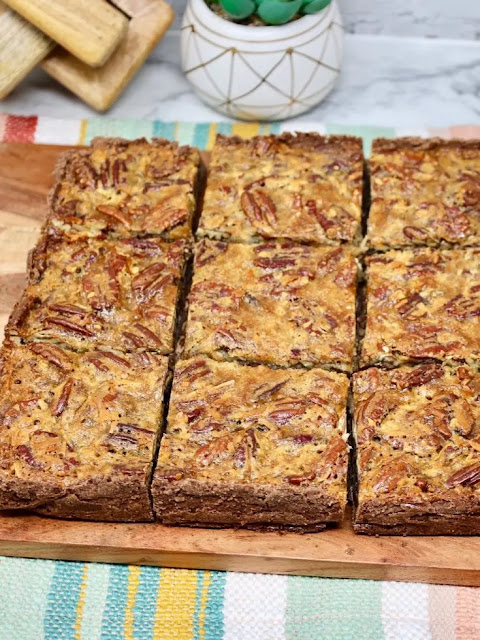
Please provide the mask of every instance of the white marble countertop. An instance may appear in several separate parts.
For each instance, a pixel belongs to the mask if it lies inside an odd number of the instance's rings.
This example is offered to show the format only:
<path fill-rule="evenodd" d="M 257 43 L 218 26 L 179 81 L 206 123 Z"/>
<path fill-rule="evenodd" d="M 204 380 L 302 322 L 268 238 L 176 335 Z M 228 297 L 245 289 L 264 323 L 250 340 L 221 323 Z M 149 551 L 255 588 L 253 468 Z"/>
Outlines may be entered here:
<path fill-rule="evenodd" d="M 305 121 L 319 121 L 338 124 L 360 124 L 414 128 L 423 125 L 444 127 L 456 124 L 480 124 L 480 42 L 473 40 L 450 40 L 348 33 L 345 37 L 345 58 L 343 71 L 337 86 L 322 104 L 299 119 Z M 179 33 L 171 30 L 166 36 L 119 100 L 104 116 L 100 116 L 39 70 L 34 71 L 11 95 L 0 104 L 0 109 L 14 114 L 43 115 L 66 118 L 97 117 L 198 121 L 226 120 L 201 102 L 192 91 L 179 66 Z"/>

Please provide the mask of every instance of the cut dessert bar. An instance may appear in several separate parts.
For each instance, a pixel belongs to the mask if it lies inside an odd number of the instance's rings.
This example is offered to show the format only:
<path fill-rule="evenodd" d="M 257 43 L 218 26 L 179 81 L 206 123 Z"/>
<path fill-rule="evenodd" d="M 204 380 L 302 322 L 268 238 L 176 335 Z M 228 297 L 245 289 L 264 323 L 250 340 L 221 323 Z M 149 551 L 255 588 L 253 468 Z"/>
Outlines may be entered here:
<path fill-rule="evenodd" d="M 1 351 L 0 409 L 0 509 L 29 509 L 51 516 L 111 521 L 143 521 L 152 519 L 149 491 L 149 482 L 160 426 L 163 392 L 167 374 L 167 358 L 151 353 L 118 354 L 112 351 L 100 350 L 79 354 L 48 343 L 31 343 L 20 346 L 7 342 Z"/>
<path fill-rule="evenodd" d="M 126 238 L 113 240 L 84 238 L 71 243 L 61 238 L 50 238 L 45 234 L 31 255 L 30 282 L 11 316 L 6 332 L 12 337 L 16 336 L 28 340 L 46 340 L 66 345 L 77 350 L 105 347 L 124 351 L 137 350 L 152 350 L 164 353 L 172 353 L 177 300 L 186 259 L 187 241 L 164 242 L 157 238 Z"/>
<path fill-rule="evenodd" d="M 263 366 L 253 367 L 196 357 L 178 363 L 175 374 L 167 428 L 162 440 L 152 488 L 155 515 L 164 523 L 216 527 L 240 526 L 251 527 L 295 528 L 302 530 L 323 529 L 327 522 L 341 522 L 346 502 L 346 482 L 348 450 L 345 420 L 347 395 L 349 383 L 346 375 L 320 370 L 273 370 Z"/>
<path fill-rule="evenodd" d="M 195 193 L 197 182 L 200 159 L 198 150 L 155 138 L 150 144 L 144 139 L 132 141 L 99 138 L 93 141 L 91 148 L 69 151 L 64 155 L 57 172 L 58 182 L 52 194 L 50 220 L 51 225 L 67 234 L 86 233 L 92 235 L 108 232 L 118 235 L 139 234 L 157 234 L 169 239 L 190 237 L 195 209 Z"/>
<path fill-rule="evenodd" d="M 480 243 L 480 144 L 478 140 L 452 140 L 408 138 L 374 140 L 369 164 L 371 177 L 371 206 L 368 225 L 368 243 L 373 248 L 382 249 L 416 245 L 471 245 Z"/>
<path fill-rule="evenodd" d="M 281 238 L 321 244 L 336 244 L 358 240 L 360 233 L 362 200 L 363 162 L 362 139 L 349 136 L 321 136 L 315 133 L 285 133 L 278 136 L 272 135 L 247 139 L 219 135 L 212 151 L 203 209 L 198 230 L 199 236 L 243 242 L 254 242 L 263 238 Z"/>
<path fill-rule="evenodd" d="M 480 375 L 477 370 L 464 366 L 451 367 L 439 364 L 428 364 L 415 367 L 403 367 L 393 370 L 373 368 L 354 374 L 354 432 L 357 443 L 358 482 L 354 528 L 356 532 L 372 534 L 439 535 L 480 534 L 480 439 L 478 427 L 480 423 Z"/>
<path fill-rule="evenodd" d="M 194 273 L 189 299 L 189 310 L 186 330 L 185 353 L 191 355 L 202 353 L 216 359 L 238 360 L 282 366 L 296 365 L 313 366 L 317 365 L 351 371 L 353 358 L 355 333 L 355 298 L 357 265 L 350 248 L 315 247 L 287 242 L 273 242 L 254 245 L 230 244 L 219 241 L 204 240 L 196 245 Z"/>
<path fill-rule="evenodd" d="M 480 358 L 480 249 L 469 248 L 464 250 L 451 249 L 416 248 L 402 251 L 390 251 L 383 254 L 367 257 L 367 321 L 361 356 L 361 365 L 378 363 L 393 364 L 432 358 L 452 362 L 459 361 L 478 362 Z"/>

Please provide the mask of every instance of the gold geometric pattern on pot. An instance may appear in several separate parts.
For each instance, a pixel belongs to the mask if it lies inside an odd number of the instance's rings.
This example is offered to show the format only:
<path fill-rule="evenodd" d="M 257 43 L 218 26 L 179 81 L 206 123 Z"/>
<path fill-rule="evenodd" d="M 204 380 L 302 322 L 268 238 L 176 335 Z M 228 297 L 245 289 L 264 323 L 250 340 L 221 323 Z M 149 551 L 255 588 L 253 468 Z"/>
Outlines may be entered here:
<path fill-rule="evenodd" d="M 225 49 L 198 32 L 192 24 L 183 26 L 181 30 L 190 30 L 185 50 L 185 60 L 188 61 L 191 46 L 195 48 L 196 57 L 200 62 L 185 70 L 186 75 L 198 91 L 203 94 L 206 101 L 229 110 L 233 101 L 236 108 L 261 109 L 264 104 L 241 103 L 244 99 L 259 91 L 263 85 L 277 92 L 280 100 L 278 116 L 285 110 L 295 104 L 311 107 L 318 101 L 318 93 L 327 93 L 336 80 L 340 70 L 339 66 L 341 56 L 334 27 L 343 28 L 336 22 L 331 22 L 322 32 L 291 48 L 265 52 L 240 49 L 234 46 Z M 219 87 L 211 68 L 226 55 L 230 55 L 229 84 L 226 90 Z M 239 95 L 232 95 L 234 74 L 242 73 L 239 65 L 244 66 L 244 71 L 252 77 L 253 85 Z M 296 87 L 294 57 L 301 57 L 303 65 L 310 63 L 311 69 L 308 79 L 300 88 Z M 319 89 L 310 94 L 306 94 L 320 68 L 330 71 L 333 76 Z M 266 72 L 260 72 L 249 62 L 248 56 L 267 55 L 274 59 Z M 314 40 L 319 40 L 324 36 L 321 51 L 317 59 L 301 50 Z M 198 40 L 202 40 L 219 51 L 209 59 L 204 60 Z M 207 91 L 194 80 L 200 69 L 213 91 Z M 289 60 L 288 64 L 289 88 L 286 92 L 278 83 L 285 82 L 284 63 L 285 59 Z M 330 44 L 334 44 L 329 54 L 334 57 L 334 65 L 324 60 Z M 276 71 L 278 78 L 273 79 Z"/>

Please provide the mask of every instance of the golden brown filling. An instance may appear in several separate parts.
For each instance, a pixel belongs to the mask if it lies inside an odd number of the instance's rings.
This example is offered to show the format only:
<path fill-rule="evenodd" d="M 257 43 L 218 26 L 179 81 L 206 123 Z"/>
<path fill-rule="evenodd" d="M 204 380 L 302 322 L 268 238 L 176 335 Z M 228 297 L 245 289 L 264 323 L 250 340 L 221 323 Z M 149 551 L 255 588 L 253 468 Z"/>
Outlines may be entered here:
<path fill-rule="evenodd" d="M 362 349 L 362 361 L 364 365 L 382 362 L 390 364 L 432 358 L 447 361 L 478 361 L 480 356 L 480 250 L 471 248 L 463 250 L 440 250 L 428 248 L 418 248 L 413 250 L 391 251 L 381 255 L 374 255 L 367 258 L 367 327 Z"/>
<path fill-rule="evenodd" d="M 168 243 L 155 239 L 126 238 L 114 241 L 84 239 L 72 243 L 62 240 L 47 240 L 46 244 L 40 244 L 34 254 L 30 282 L 7 328 L 7 333 L 31 340 L 50 340 L 81 350 L 102 347 L 127 351 L 136 350 L 152 350 L 169 354 L 173 349 L 173 338 L 177 299 L 187 246 L 183 240 Z"/>
<path fill-rule="evenodd" d="M 346 473 L 348 457 L 345 418 L 348 378 L 341 374 L 319 370 L 273 370 L 266 367 L 247 367 L 232 363 L 221 363 L 200 357 L 178 362 L 174 379 L 167 430 L 162 440 L 156 476 L 171 482 L 191 478 L 204 481 L 231 482 L 310 487 L 314 486 L 338 498 L 343 505 L 346 499 Z"/>
<path fill-rule="evenodd" d="M 416 367 L 403 367 L 389 371 L 373 368 L 354 374 L 355 427 L 359 475 L 359 504 L 368 499 L 404 501 L 414 504 L 439 499 L 455 500 L 468 499 L 480 491 L 480 434 L 478 430 L 480 423 L 480 373 L 466 366 L 450 367 L 438 364 L 429 364 Z"/>
<path fill-rule="evenodd" d="M 126 354 L 104 350 L 91 351 L 84 354 L 77 354 L 52 344 L 38 343 L 16 346 L 6 342 L 1 353 L 2 375 L 0 382 L 0 474 L 5 478 L 80 478 L 97 473 L 106 474 L 145 475 L 152 463 L 162 410 L 162 397 L 167 368 L 167 358 L 158 355 L 142 353 Z"/>
<path fill-rule="evenodd" d="M 332 248 L 318 248 L 286 242 L 273 242 L 256 245 L 228 244 L 205 239 L 196 245 L 194 275 L 190 295 L 185 350 L 188 355 L 203 353 L 217 359 L 233 359 L 287 366 L 293 364 L 334 366 L 347 370 L 352 368 L 355 328 L 355 298 L 357 266 L 351 250 L 342 247 Z"/>
<path fill-rule="evenodd" d="M 409 139 L 396 141 L 380 139 L 374 142 L 369 163 L 371 178 L 372 201 L 369 217 L 368 239 L 370 246 L 379 249 L 391 248 L 418 244 L 425 245 L 438 245 L 444 243 L 459 245 L 479 244 L 480 237 L 480 147 L 476 141 L 454 142 L 431 140 Z"/>
<path fill-rule="evenodd" d="M 142 140 L 107 145 L 101 138 L 92 149 L 68 153 L 60 182 L 57 186 L 53 201 L 52 224 L 55 228 L 71 234 L 82 232 L 92 235 L 107 231 L 124 236 L 130 233 L 148 233 L 159 234 L 170 239 L 191 237 L 192 218 L 195 206 L 194 191 L 199 162 L 199 151 L 171 143 L 158 141 L 151 145 Z"/>
<path fill-rule="evenodd" d="M 218 136 L 212 154 L 203 210 L 198 231 L 201 236 L 247 242 L 263 238 L 281 238 L 325 244 L 355 241 L 360 231 L 363 164 L 362 139 L 350 137 L 325 137 L 313 134 L 305 134 L 258 137 L 247 140 Z"/>

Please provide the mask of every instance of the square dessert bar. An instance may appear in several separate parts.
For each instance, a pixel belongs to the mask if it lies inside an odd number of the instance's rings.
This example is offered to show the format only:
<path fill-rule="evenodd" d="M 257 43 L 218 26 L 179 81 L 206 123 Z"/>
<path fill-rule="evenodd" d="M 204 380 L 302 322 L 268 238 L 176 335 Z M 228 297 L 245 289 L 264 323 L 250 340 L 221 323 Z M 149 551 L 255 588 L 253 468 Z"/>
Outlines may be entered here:
<path fill-rule="evenodd" d="M 287 242 L 274 242 L 250 245 L 204 240 L 196 245 L 193 281 L 189 297 L 189 309 L 186 329 L 185 352 L 189 356 L 201 353 L 219 360 L 224 359 L 283 366 L 301 365 L 352 370 L 355 335 L 355 301 L 357 265 L 351 250 L 345 247 L 315 247 Z"/>
<path fill-rule="evenodd" d="M 167 428 L 162 440 L 152 488 L 155 515 L 164 523 L 200 526 L 225 527 L 232 526 L 286 528 L 305 530 L 320 530 L 328 523 L 342 521 L 346 501 L 348 450 L 346 428 L 346 405 L 349 382 L 346 375 L 320 370 L 273 370 L 263 366 L 253 367 L 214 361 L 198 356 L 178 363 L 175 373 Z"/>
<path fill-rule="evenodd" d="M 247 139 L 218 135 L 211 157 L 203 209 L 198 230 L 199 236 L 242 242 L 254 242 L 266 238 L 278 238 L 322 244 L 352 243 L 360 237 L 363 180 L 363 162 L 362 139 L 349 136 L 322 136 L 315 133 L 285 133 L 278 136 L 272 135 Z"/>
<path fill-rule="evenodd" d="M 480 249 L 469 248 L 464 250 L 448 249 L 417 248 L 400 251 L 393 251 L 367 257 L 367 314 L 366 331 L 361 352 L 361 365 L 380 363 L 391 365 L 428 359 L 435 359 L 451 362 L 480 362 Z"/>
<path fill-rule="evenodd" d="M 371 179 L 371 206 L 368 225 L 368 244 L 375 249 L 396 248 L 415 245 L 471 245 L 480 243 L 480 144 L 478 140 L 452 140 L 408 138 L 374 140 L 369 164 Z"/>
<path fill-rule="evenodd" d="M 71 243 L 62 238 L 52 238 L 45 234 L 31 255 L 30 282 L 10 318 L 6 331 L 8 335 L 26 340 L 52 341 L 80 351 L 95 348 L 119 349 L 123 351 L 148 350 L 169 353 L 173 351 L 176 310 L 188 245 L 184 239 L 166 243 L 158 238 L 126 238 L 113 240 L 84 238 Z"/>
<path fill-rule="evenodd" d="M 147 521 L 153 518 L 149 494 L 149 481 L 160 428 L 164 387 L 167 376 L 167 358 L 151 353 L 120 354 L 102 349 L 81 354 L 46 343 L 31 343 L 16 346 L 7 341 L 2 350 L 0 360 L 2 375 L 0 379 L 0 509 L 27 509 L 51 516 L 110 521 Z"/>
<path fill-rule="evenodd" d="M 91 148 L 70 151 L 64 154 L 57 170 L 57 183 L 51 199 L 50 223 L 67 234 L 86 233 L 92 235 L 107 232 L 122 236 L 130 234 L 157 234 L 169 239 L 190 237 L 195 209 L 195 192 L 197 187 L 200 158 L 198 150 L 161 139 L 153 139 L 151 144 L 144 139 L 132 141 L 99 138 L 93 141 Z"/>
<path fill-rule="evenodd" d="M 480 534 L 480 438 L 478 428 L 480 424 L 480 375 L 478 370 L 464 366 L 451 367 L 439 364 L 428 364 L 415 367 L 403 367 L 393 370 L 373 368 L 354 374 L 354 432 L 357 443 L 358 481 L 354 530 L 359 533 L 378 534 L 431 535 L 449 535 Z"/>

